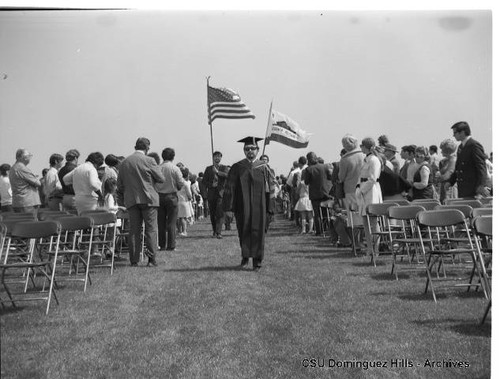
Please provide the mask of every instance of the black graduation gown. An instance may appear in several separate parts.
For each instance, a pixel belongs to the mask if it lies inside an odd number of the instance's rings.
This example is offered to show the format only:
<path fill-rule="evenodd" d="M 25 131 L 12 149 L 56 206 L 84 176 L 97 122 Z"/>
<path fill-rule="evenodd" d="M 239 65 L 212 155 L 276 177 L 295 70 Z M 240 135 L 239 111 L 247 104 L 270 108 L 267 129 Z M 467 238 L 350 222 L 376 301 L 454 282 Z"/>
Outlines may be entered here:
<path fill-rule="evenodd" d="M 265 236 L 266 220 L 268 213 L 273 213 L 272 204 L 270 199 L 270 195 L 274 189 L 272 174 L 268 166 L 263 162 L 259 160 L 252 162 L 245 159 L 233 164 L 229 172 L 225 188 L 223 200 L 223 206 L 225 211 L 233 211 L 235 218 L 243 258 L 252 258 L 263 259 L 264 253 L 264 242 Z"/>

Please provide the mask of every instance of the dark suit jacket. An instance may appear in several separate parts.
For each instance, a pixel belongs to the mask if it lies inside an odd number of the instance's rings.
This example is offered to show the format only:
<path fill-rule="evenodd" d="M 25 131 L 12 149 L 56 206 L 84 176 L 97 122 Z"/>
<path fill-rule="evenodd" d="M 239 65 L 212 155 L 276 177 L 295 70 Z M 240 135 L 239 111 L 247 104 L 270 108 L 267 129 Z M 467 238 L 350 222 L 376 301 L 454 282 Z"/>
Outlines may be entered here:
<path fill-rule="evenodd" d="M 457 152 L 457 156 L 455 170 L 450 179 L 450 183 L 453 184 L 457 183 L 458 187 L 458 197 L 474 197 L 477 193 L 478 187 L 485 184 L 487 179 L 487 171 L 485 162 L 486 156 L 482 145 L 477 141 L 471 138 L 470 138 L 463 147 L 460 145 Z"/>
<path fill-rule="evenodd" d="M 155 207 L 159 207 L 159 197 L 157 192 L 154 187 L 154 183 L 160 183 L 165 180 L 160 168 L 154 159 L 140 152 L 136 152 L 124 160 L 120 166 L 117 183 L 117 194 L 118 204 L 124 205 L 127 209 L 137 204 L 144 204 Z"/>
<path fill-rule="evenodd" d="M 207 166 L 204 172 L 203 179 L 203 184 L 207 191 L 214 190 L 213 183 L 216 175 L 212 164 L 211 166 Z M 219 193 L 219 196 L 222 198 L 226 179 L 228 175 L 228 171 L 227 167 L 223 165 L 219 165 L 218 171 L 217 186 L 216 188 Z"/>
<path fill-rule="evenodd" d="M 304 180 L 305 184 L 309 186 L 309 196 L 310 200 L 325 200 L 329 198 L 329 193 L 332 185 L 331 181 L 332 177 L 332 174 L 328 166 L 325 164 L 316 163 L 318 164 L 311 165 L 302 171 L 302 180 Z"/>

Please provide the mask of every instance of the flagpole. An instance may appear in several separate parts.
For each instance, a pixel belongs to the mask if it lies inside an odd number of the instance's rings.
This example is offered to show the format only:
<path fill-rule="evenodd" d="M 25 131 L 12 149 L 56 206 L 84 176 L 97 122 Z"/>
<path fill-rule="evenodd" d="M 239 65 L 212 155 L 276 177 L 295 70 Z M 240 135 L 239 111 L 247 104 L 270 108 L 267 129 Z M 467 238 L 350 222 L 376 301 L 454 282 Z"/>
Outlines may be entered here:
<path fill-rule="evenodd" d="M 211 156 L 213 157 L 214 150 L 213 137 L 212 123 L 210 115 L 210 105 L 208 93 L 209 91 L 209 82 L 210 76 L 208 76 L 207 79 L 207 109 L 209 122 L 210 128 L 211 146 L 211 151 L 212 155 Z"/>
<path fill-rule="evenodd" d="M 264 155 L 266 146 L 268 143 L 267 137 L 268 137 L 270 129 L 271 123 L 271 116 L 273 100 L 272 100 L 270 104 L 268 119 L 268 123 L 267 125 L 266 132 L 264 140 L 264 146 L 263 150 L 262 155 Z"/>

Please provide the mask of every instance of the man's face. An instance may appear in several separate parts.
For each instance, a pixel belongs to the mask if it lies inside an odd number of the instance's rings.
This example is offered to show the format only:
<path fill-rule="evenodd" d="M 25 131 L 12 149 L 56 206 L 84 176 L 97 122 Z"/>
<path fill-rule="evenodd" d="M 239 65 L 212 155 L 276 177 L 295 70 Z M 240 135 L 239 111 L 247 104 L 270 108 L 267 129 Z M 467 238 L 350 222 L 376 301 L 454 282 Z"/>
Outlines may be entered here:
<path fill-rule="evenodd" d="M 244 146 L 244 151 L 246 158 L 253 161 L 256 157 L 259 150 L 257 146 L 255 145 L 250 145 L 250 144 Z"/>
<path fill-rule="evenodd" d="M 466 136 L 464 131 L 459 132 L 455 129 L 451 129 L 453 130 L 453 135 L 456 140 L 460 142 L 464 140 Z"/>
<path fill-rule="evenodd" d="M 401 158 L 405 160 L 409 159 L 408 152 L 406 150 L 402 150 L 400 156 L 401 154 Z"/>
<path fill-rule="evenodd" d="M 222 156 L 218 154 L 213 157 L 214 164 L 218 165 L 221 162 Z"/>
<path fill-rule="evenodd" d="M 268 163 L 268 158 L 264 156 L 264 157 L 261 158 L 262 161 L 266 163 Z"/>
<path fill-rule="evenodd" d="M 22 162 L 26 165 L 28 165 L 30 162 L 33 155 L 28 151 L 26 149 L 23 153 L 22 158 Z"/>

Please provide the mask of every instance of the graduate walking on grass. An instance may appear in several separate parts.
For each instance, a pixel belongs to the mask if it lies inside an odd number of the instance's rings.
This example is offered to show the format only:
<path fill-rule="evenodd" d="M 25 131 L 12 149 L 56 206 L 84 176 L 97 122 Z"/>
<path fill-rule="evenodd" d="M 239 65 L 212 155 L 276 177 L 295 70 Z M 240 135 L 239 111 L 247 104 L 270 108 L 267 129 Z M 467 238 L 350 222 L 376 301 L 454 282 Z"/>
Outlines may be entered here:
<path fill-rule="evenodd" d="M 241 267 L 247 266 L 251 257 L 254 270 L 260 270 L 264 255 L 264 246 L 267 218 L 274 213 L 274 184 L 272 174 L 267 164 L 257 158 L 259 150 L 257 143 L 263 138 L 247 137 L 237 142 L 244 142 L 244 153 L 246 158 L 231 166 L 226 183 L 223 200 L 223 206 L 225 211 L 234 213 L 241 249 L 242 258 Z"/>

